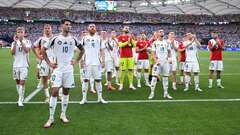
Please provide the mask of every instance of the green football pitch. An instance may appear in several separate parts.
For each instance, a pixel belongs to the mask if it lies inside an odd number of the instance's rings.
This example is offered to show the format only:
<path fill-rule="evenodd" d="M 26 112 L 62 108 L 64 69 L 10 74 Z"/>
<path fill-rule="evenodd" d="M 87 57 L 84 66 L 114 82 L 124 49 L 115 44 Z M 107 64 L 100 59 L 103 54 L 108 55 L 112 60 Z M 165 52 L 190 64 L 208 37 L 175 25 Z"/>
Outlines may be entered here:
<path fill-rule="evenodd" d="M 217 89 L 215 84 L 213 89 L 208 89 L 208 78 L 209 52 L 200 52 L 200 65 L 201 69 L 200 78 L 200 86 L 204 92 L 197 92 L 193 90 L 193 85 L 188 92 L 183 92 L 183 85 L 178 85 L 178 91 L 173 91 L 169 85 L 170 94 L 175 98 L 171 101 L 163 100 L 162 96 L 163 92 L 160 81 L 156 88 L 156 98 L 151 103 L 147 99 L 150 89 L 147 87 L 143 87 L 134 91 L 129 90 L 126 86 L 123 91 L 115 91 L 109 92 L 103 87 L 104 98 L 109 101 L 113 101 L 108 104 L 101 104 L 91 103 L 83 105 L 78 104 L 81 98 L 81 86 L 79 76 L 78 64 L 75 68 L 75 76 L 76 88 L 72 89 L 70 93 L 70 103 L 67 111 L 67 115 L 71 122 L 65 126 L 59 119 L 60 109 L 60 104 L 58 104 L 55 117 L 55 123 L 52 128 L 48 129 L 41 128 L 48 118 L 48 104 L 44 103 L 44 92 L 40 91 L 34 96 L 30 100 L 23 108 L 19 108 L 16 103 L 17 99 L 17 95 L 15 83 L 12 77 L 12 57 L 9 49 L 1 48 L 0 51 L 0 135 L 49 135 L 53 134 L 74 135 L 240 135 L 240 77 L 240 52 L 224 52 L 224 71 L 222 75 L 222 81 L 225 89 Z M 26 89 L 25 98 L 36 90 L 37 82 L 35 73 L 36 67 L 35 57 L 31 53 L 29 75 L 26 85 Z M 97 97 L 93 93 L 88 93 L 88 101 L 96 101 Z"/>

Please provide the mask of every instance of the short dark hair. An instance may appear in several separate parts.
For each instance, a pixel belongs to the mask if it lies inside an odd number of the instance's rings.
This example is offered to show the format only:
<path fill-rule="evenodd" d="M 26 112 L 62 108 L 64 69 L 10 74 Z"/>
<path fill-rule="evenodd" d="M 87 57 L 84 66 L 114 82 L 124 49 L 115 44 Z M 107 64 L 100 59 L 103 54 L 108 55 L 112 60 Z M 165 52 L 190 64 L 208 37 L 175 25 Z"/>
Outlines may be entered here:
<path fill-rule="evenodd" d="M 71 22 L 71 23 L 73 22 L 69 19 L 62 19 L 60 23 L 63 24 L 66 22 Z"/>

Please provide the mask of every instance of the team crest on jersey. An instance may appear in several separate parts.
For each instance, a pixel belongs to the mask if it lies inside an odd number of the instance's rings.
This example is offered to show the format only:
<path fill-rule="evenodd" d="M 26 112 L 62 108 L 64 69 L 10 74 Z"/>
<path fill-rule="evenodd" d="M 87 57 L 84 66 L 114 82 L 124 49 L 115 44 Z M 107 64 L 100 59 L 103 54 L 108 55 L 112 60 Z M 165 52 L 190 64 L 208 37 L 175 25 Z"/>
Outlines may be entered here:
<path fill-rule="evenodd" d="M 57 43 L 58 45 L 62 45 L 62 41 L 58 41 Z"/>
<path fill-rule="evenodd" d="M 67 44 L 67 41 L 65 41 L 64 44 Z"/>

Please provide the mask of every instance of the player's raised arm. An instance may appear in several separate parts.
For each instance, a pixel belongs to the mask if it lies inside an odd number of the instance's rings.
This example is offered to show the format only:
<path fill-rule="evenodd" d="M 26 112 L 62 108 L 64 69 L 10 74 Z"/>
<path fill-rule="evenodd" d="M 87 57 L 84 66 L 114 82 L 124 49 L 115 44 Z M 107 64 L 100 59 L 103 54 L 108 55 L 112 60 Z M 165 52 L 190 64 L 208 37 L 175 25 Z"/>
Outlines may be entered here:
<path fill-rule="evenodd" d="M 104 49 L 104 45 L 102 43 L 104 42 L 101 42 L 100 56 L 100 59 L 102 63 L 102 67 L 106 66 L 105 65 L 105 56 Z"/>
<path fill-rule="evenodd" d="M 41 60 L 43 59 L 43 57 L 40 53 L 41 51 L 41 39 L 38 39 L 33 45 L 32 50 L 36 57 Z"/>
<path fill-rule="evenodd" d="M 17 45 L 16 41 L 13 41 L 11 47 L 11 54 L 14 55 L 15 55 L 16 51 L 16 45 Z"/>
<path fill-rule="evenodd" d="M 208 48 L 212 51 L 216 46 L 216 44 L 213 45 L 210 39 L 208 42 Z"/>

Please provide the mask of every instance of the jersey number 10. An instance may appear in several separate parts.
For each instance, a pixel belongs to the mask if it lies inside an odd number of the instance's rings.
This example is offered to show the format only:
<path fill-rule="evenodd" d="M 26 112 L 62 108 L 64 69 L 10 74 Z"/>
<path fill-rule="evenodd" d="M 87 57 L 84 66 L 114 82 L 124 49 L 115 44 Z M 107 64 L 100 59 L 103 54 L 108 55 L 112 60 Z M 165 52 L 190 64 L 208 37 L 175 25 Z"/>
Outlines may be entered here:
<path fill-rule="evenodd" d="M 66 47 L 63 47 L 63 53 L 68 53 L 68 46 L 64 46 Z"/>

